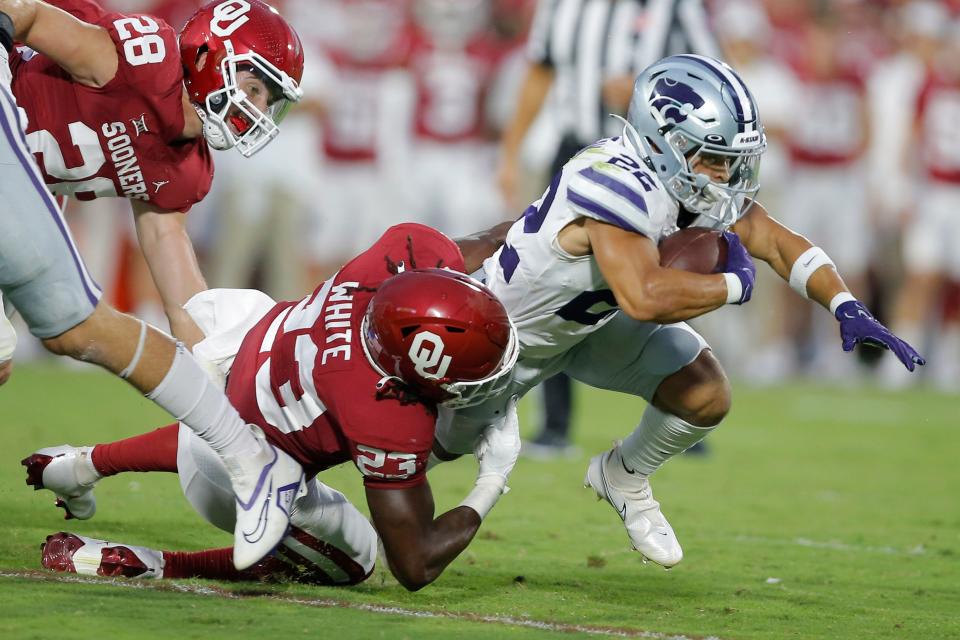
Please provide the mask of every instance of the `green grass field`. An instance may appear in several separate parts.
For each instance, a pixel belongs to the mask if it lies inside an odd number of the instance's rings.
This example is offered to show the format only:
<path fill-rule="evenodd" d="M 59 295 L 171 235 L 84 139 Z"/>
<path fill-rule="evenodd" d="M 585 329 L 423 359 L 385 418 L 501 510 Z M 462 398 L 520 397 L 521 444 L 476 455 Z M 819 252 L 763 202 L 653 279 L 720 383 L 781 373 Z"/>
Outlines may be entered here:
<path fill-rule="evenodd" d="M 336 589 L 286 585 L 78 580 L 39 570 L 39 545 L 46 535 L 65 528 L 85 535 L 163 548 L 192 549 L 230 544 L 230 536 L 205 524 L 187 505 L 172 474 L 132 474 L 106 480 L 98 488 L 98 514 L 90 522 L 63 521 L 50 493 L 27 488 L 19 460 L 37 448 L 64 443 L 91 444 L 131 435 L 167 423 L 164 415 L 123 384 L 102 374 L 23 366 L 0 392 L 3 441 L 0 457 L 0 638 L 317 638 L 478 638 L 610 635 L 734 639 L 815 638 L 865 639 L 896 638 L 925 639 L 960 638 L 960 398 L 918 391 L 901 394 L 804 386 L 736 390 L 733 413 L 711 439 L 711 456 L 674 459 L 655 476 L 653 486 L 684 547 L 685 561 L 671 572 L 643 562 L 631 551 L 617 514 L 580 486 L 588 458 L 628 432 L 638 420 L 643 402 L 584 389 L 577 415 L 577 439 L 584 452 L 580 458 L 546 463 L 521 459 L 510 482 L 514 490 L 493 510 L 474 543 L 435 584 L 418 593 L 406 593 L 382 567 L 359 588 Z M 439 510 L 456 506 L 473 482 L 475 463 L 463 459 L 430 473 Z M 345 466 L 320 476 L 364 508 L 360 474 Z"/>

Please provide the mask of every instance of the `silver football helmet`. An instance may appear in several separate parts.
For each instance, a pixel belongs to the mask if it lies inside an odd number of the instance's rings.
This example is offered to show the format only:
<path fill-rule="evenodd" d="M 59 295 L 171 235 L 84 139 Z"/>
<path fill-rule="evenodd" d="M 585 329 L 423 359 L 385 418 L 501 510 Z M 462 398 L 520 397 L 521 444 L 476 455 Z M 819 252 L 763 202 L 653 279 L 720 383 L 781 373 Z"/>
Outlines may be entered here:
<path fill-rule="evenodd" d="M 746 198 L 752 198 L 759 189 L 758 176 L 760 158 L 767 145 L 754 97 L 742 80 L 727 64 L 711 58 L 695 55 L 675 55 L 660 60 L 643 71 L 636 81 L 624 130 L 624 139 L 640 154 L 646 156 L 668 191 L 689 211 L 708 217 L 727 227 L 735 223 Z"/>

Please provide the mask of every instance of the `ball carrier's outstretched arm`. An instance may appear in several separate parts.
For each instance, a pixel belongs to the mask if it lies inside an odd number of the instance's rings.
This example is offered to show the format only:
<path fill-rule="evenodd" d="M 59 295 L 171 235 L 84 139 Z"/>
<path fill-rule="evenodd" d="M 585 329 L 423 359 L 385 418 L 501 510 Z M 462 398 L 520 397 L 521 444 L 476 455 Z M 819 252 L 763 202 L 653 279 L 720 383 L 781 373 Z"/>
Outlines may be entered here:
<path fill-rule="evenodd" d="M 763 206 L 754 202 L 747 213 L 732 228 L 742 239 L 744 245 L 753 256 L 768 263 L 799 295 L 814 300 L 830 311 L 840 323 L 843 351 L 851 351 L 856 343 L 862 343 L 891 350 L 909 371 L 914 371 L 916 366 L 925 364 L 925 359 L 910 345 L 896 336 L 876 320 L 863 304 L 854 297 L 826 253 L 804 237 L 771 218 Z"/>

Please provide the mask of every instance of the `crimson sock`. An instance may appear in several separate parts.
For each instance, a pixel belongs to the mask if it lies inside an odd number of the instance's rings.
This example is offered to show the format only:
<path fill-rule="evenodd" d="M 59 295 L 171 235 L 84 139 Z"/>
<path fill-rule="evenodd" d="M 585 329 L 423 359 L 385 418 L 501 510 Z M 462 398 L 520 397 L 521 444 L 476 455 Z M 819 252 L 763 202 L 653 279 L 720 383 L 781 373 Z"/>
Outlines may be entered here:
<path fill-rule="evenodd" d="M 233 547 L 194 552 L 186 552 L 164 551 L 164 578 L 174 579 L 185 578 L 200 578 L 233 581 L 253 581 L 274 578 L 296 579 L 300 572 L 275 557 L 268 556 L 247 570 L 238 571 L 233 564 Z"/>
<path fill-rule="evenodd" d="M 201 578 L 225 580 L 231 580 L 252 579 L 252 576 L 247 576 L 245 572 L 238 571 L 233 564 L 233 550 L 231 547 L 216 549 L 194 552 L 183 552 L 163 551 L 164 563 L 163 578 L 177 579 L 182 578 Z"/>
<path fill-rule="evenodd" d="M 177 449 L 179 424 L 175 423 L 147 433 L 111 443 L 95 445 L 91 457 L 94 467 L 102 476 L 110 476 L 123 472 L 149 472 L 154 471 L 177 472 Z"/>

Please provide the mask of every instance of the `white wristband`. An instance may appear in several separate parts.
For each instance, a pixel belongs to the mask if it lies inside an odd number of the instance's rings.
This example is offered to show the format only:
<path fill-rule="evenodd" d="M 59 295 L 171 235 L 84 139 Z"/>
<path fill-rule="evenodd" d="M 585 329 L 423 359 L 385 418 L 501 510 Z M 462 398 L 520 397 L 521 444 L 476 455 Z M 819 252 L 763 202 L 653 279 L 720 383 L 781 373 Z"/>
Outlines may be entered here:
<path fill-rule="evenodd" d="M 805 298 L 809 298 L 807 291 L 807 283 L 811 276 L 820 268 L 828 265 L 835 268 L 834 263 L 821 248 L 814 246 L 802 253 L 792 265 L 789 280 L 789 286 Z"/>
<path fill-rule="evenodd" d="M 459 506 L 465 506 L 470 508 L 477 512 L 482 521 L 505 491 L 506 480 L 501 476 L 497 474 L 491 474 L 478 477 L 475 486 L 465 499 L 461 502 Z"/>
<path fill-rule="evenodd" d="M 726 304 L 733 304 L 739 302 L 743 294 L 743 286 L 740 279 L 736 274 L 729 272 L 722 273 L 725 279 L 727 288 L 727 295 Z"/>
<path fill-rule="evenodd" d="M 838 307 L 844 303 L 850 301 L 856 301 L 856 298 L 849 292 L 842 292 L 835 295 L 830 302 L 829 307 L 831 314 L 835 316 Z"/>

